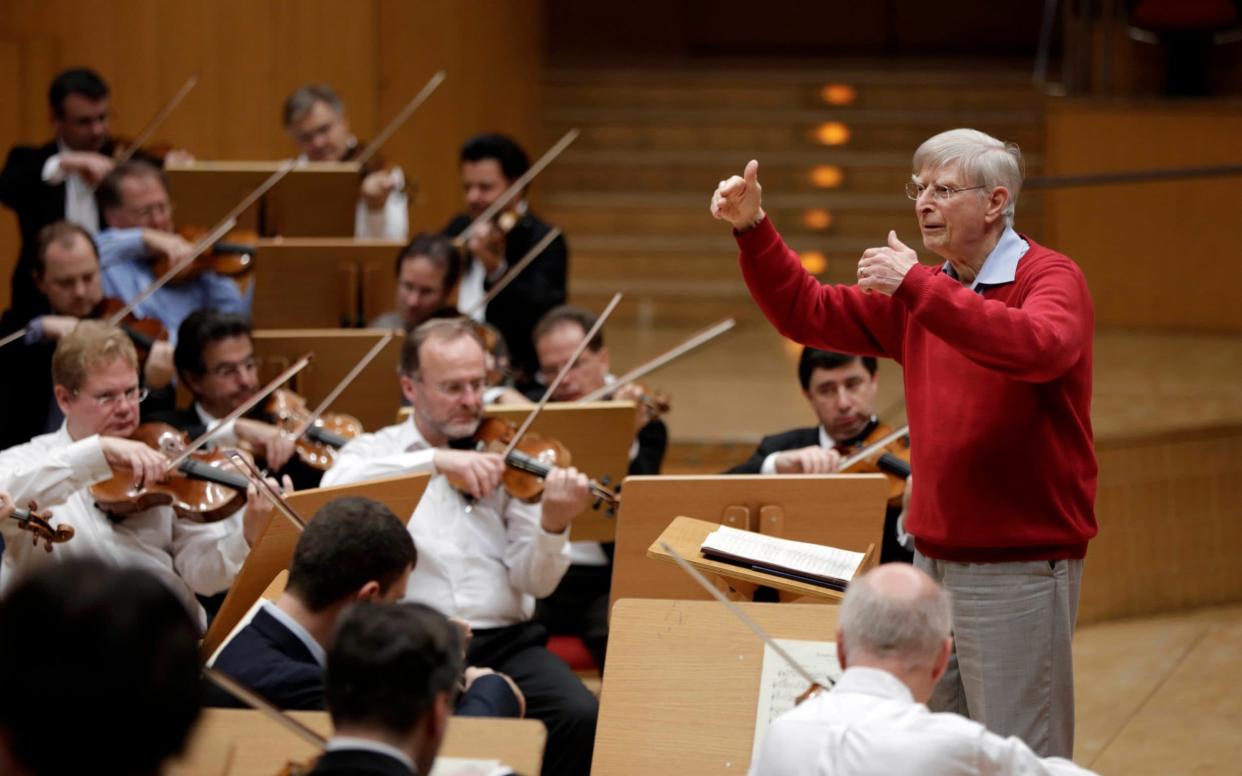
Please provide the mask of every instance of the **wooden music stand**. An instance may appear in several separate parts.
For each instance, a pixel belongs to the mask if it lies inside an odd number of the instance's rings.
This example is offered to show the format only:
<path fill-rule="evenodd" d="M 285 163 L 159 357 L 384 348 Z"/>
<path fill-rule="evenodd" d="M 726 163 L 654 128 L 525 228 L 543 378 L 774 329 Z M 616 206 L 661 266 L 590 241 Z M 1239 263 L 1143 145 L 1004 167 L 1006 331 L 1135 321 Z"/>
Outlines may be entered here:
<path fill-rule="evenodd" d="M 304 763 L 318 755 L 317 749 L 255 710 L 206 708 L 195 728 L 185 754 L 171 765 L 167 772 L 176 776 L 273 776 L 291 762 Z M 542 724 L 535 720 L 465 717 L 454 716 L 449 723 L 439 755 L 444 757 L 499 760 L 522 774 L 538 774 L 541 767 L 546 732 Z M 325 737 L 331 736 L 332 727 L 328 712 L 288 712 L 293 717 Z"/>
<path fill-rule="evenodd" d="M 695 600 L 706 599 L 708 594 L 676 567 L 651 562 L 646 552 L 676 516 L 687 515 L 741 529 L 755 530 L 777 537 L 827 545 L 864 553 L 872 545 L 881 546 L 888 493 L 887 479 L 881 474 L 855 475 L 729 475 L 634 477 L 627 478 L 617 524 L 611 604 L 625 598 L 671 598 Z"/>
<path fill-rule="evenodd" d="M 529 431 L 560 440 L 572 453 L 572 465 L 591 477 L 602 481 L 607 475 L 613 488 L 625 478 L 629 463 L 629 449 L 633 441 L 635 404 L 631 401 L 606 401 L 583 403 L 548 403 L 535 421 Z M 616 519 L 607 516 L 604 504 L 598 511 L 589 507 L 575 518 L 570 529 L 570 538 L 575 541 L 613 541 L 616 529 Z M 487 415 L 504 418 L 519 426 L 533 408 L 528 405 L 491 405 L 486 410 Z"/>
<path fill-rule="evenodd" d="M 238 228 L 258 230 L 262 236 L 311 237 L 350 237 L 354 235 L 356 206 L 360 186 L 359 167 L 353 163 L 307 162 L 296 167 L 250 208 L 238 217 Z M 171 197 L 177 208 L 177 223 L 210 227 L 217 223 L 282 165 L 280 161 L 196 161 L 189 164 L 166 167 Z"/>
<path fill-rule="evenodd" d="M 274 238 L 260 240 L 255 260 L 252 326 L 256 328 L 323 328 L 363 326 L 377 314 L 393 308 L 395 281 L 392 265 L 405 244 L 397 241 L 330 238 Z"/>
<path fill-rule="evenodd" d="M 613 610 L 592 769 L 593 776 L 618 776 L 639 773 L 673 773 L 683 776 L 746 774 L 750 760 L 765 643 L 717 602 L 629 599 L 619 601 Z M 792 603 L 778 606 L 741 602 L 741 608 L 775 638 L 835 641 L 838 607 Z"/>
<path fill-rule="evenodd" d="M 268 524 L 246 558 L 215 618 L 211 623 L 201 645 L 201 653 L 205 659 L 210 657 L 273 581 L 279 572 L 288 568 L 300 533 L 299 529 L 281 515 L 273 513 Z M 347 485 L 320 488 L 296 492 L 285 498 L 290 506 L 305 520 L 310 521 L 316 511 L 331 500 L 346 496 L 364 496 L 383 502 L 405 523 L 412 514 L 430 479 L 428 473 L 396 476 Z"/>
<path fill-rule="evenodd" d="M 701 545 L 720 524 L 679 515 L 648 549 L 646 557 L 675 564 L 674 558 L 660 544 L 665 543 L 708 578 L 717 580 L 717 585 L 735 601 L 751 601 L 756 587 L 763 586 L 779 591 L 782 602 L 807 599 L 808 603 L 820 602 L 839 603 L 845 593 L 824 587 L 707 558 L 701 554 Z M 872 568 L 878 560 L 875 544 L 870 544 L 855 577 Z"/>
<path fill-rule="evenodd" d="M 308 352 L 313 352 L 315 357 L 308 367 L 291 381 L 290 387 L 302 395 L 313 409 L 375 344 L 384 332 L 377 329 L 267 329 L 254 331 L 252 338 L 260 369 L 260 379 L 270 379 Z M 353 415 L 370 431 L 392 424 L 393 412 L 401 397 L 397 374 L 403 336 L 396 336 L 347 388 L 329 410 Z"/>

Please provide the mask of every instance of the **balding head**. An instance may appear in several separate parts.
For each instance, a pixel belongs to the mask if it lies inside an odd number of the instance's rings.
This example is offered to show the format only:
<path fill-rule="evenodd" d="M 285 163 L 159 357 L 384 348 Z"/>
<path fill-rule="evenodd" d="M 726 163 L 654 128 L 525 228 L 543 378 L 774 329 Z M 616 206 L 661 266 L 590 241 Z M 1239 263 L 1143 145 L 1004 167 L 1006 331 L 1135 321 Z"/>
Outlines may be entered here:
<path fill-rule="evenodd" d="M 908 564 L 892 563 L 877 567 L 851 583 L 841 605 L 840 620 L 841 640 L 853 663 L 877 660 L 910 667 L 931 665 L 935 662 L 945 641 L 951 634 L 951 612 L 949 595 L 925 573 Z"/>

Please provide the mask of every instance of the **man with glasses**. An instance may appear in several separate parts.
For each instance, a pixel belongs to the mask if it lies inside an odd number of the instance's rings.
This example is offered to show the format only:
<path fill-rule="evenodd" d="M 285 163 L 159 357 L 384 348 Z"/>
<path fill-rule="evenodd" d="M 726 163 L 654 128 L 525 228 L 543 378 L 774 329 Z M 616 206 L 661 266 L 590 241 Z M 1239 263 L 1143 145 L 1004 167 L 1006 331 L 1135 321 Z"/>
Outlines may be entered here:
<path fill-rule="evenodd" d="M 126 302 L 132 300 L 157 278 L 151 261 L 161 255 L 173 264 L 191 254 L 193 244 L 174 232 L 173 209 L 163 171 L 144 161 L 130 161 L 120 165 L 105 177 L 98 187 L 97 197 L 107 228 L 97 235 L 105 293 Z M 196 274 L 188 280 L 176 280 L 162 287 L 138 305 L 134 312 L 136 316 L 160 320 L 173 338 L 184 318 L 195 310 L 209 309 L 248 315 L 249 307 L 234 281 L 208 270 Z"/>
<path fill-rule="evenodd" d="M 74 538 L 47 551 L 30 540 L 13 521 L 0 521 L 5 544 L 0 581 L 5 587 L 35 567 L 72 557 L 93 556 L 118 567 L 142 568 L 160 578 L 196 616 L 202 628 L 207 621 L 193 594 L 213 595 L 228 587 L 271 514 L 271 503 L 251 493 L 246 508 L 216 523 L 196 523 L 178 517 L 170 506 L 159 506 L 114 520 L 95 505 L 89 486 L 117 475 L 132 477 L 136 489 L 164 480 L 168 457 L 142 443 L 128 438 L 139 424 L 139 405 L 148 392 L 139 385 L 136 353 L 130 340 L 120 330 L 97 321 L 83 321 L 59 341 L 52 363 L 55 398 L 66 420 L 59 429 L 0 453 L 0 491 L 7 491 L 15 503 L 24 504 L 33 499 L 52 513 L 52 524 L 73 526 Z"/>
<path fill-rule="evenodd" d="M 528 715 L 544 722 L 549 731 L 543 774 L 588 774 L 598 708 L 596 700 L 564 662 L 546 649 L 547 631 L 531 621 L 535 600 L 554 591 L 570 562 L 568 542 L 570 521 L 590 503 L 589 480 L 574 469 L 555 468 L 547 477 L 539 504 L 521 502 L 500 488 L 505 465 L 499 452 L 476 452 L 472 439 L 483 416 L 483 393 L 487 385 L 484 346 L 470 321 L 462 319 L 431 319 L 409 334 L 402 348 L 400 386 L 413 411 L 409 421 L 357 437 L 342 448 L 335 464 L 323 477 L 325 487 L 406 473 L 427 472 L 434 475 L 407 526 L 419 551 L 419 561 L 409 579 L 406 596 L 467 622 L 473 631 L 466 662 L 508 674 L 526 697 Z"/>
<path fill-rule="evenodd" d="M 908 190 L 925 247 L 946 261 L 928 267 L 890 230 L 886 244 L 862 252 L 855 286 L 822 284 L 805 271 L 762 210 L 757 160 L 749 162 L 742 175 L 722 181 L 712 198 L 711 213 L 733 225 L 747 286 L 765 314 L 784 336 L 814 347 L 892 358 L 903 365 L 912 447 L 912 467 L 925 487 L 914 488 L 905 527 L 915 538 L 915 563 L 954 595 L 954 655 L 929 704 L 933 709 L 964 713 L 999 734 L 1021 736 L 1040 756 L 1071 756 L 1074 726 L 1071 644 L 1087 542 L 1098 532 L 1094 511 L 1097 469 L 1090 418 L 1094 314 L 1084 275 L 1074 261 L 1013 230 L 1014 209 L 1022 180 L 1022 157 L 1017 147 L 971 129 L 956 129 L 931 137 L 915 151 Z"/>

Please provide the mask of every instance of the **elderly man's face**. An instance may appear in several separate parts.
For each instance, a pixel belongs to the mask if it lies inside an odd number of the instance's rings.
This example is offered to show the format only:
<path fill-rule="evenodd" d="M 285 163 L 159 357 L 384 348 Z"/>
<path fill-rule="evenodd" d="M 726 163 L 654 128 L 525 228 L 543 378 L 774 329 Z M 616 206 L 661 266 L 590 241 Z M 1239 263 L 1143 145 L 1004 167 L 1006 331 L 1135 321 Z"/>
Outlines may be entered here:
<path fill-rule="evenodd" d="M 952 189 L 963 189 L 977 185 L 960 173 L 955 163 L 938 168 L 919 171 L 912 180 L 926 188 L 915 203 L 916 214 L 925 247 L 930 251 L 946 259 L 960 258 L 967 248 L 978 243 L 989 228 L 987 191 L 981 189 L 955 192 L 944 199 L 937 199 L 933 193 L 935 187 L 942 186 Z"/>

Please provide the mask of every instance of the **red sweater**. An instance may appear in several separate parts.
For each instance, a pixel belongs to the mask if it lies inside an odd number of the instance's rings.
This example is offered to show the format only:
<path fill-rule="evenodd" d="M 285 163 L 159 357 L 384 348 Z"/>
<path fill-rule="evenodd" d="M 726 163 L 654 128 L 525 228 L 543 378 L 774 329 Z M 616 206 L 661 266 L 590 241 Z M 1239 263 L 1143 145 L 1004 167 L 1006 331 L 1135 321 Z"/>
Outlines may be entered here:
<path fill-rule="evenodd" d="M 1083 273 L 1071 260 L 1024 237 L 1030 247 L 1017 265 L 1015 281 L 976 293 L 935 267 L 913 266 L 893 296 L 864 293 L 855 286 L 823 285 L 804 269 L 768 219 L 737 237 L 742 273 L 753 297 L 781 335 L 815 348 L 892 358 L 903 365 L 915 480 L 906 527 L 925 556 L 948 561 L 987 562 L 1081 558 L 1098 529 L 1094 514 L 1097 470 L 1089 412 L 1092 386 L 1093 308 Z"/>

